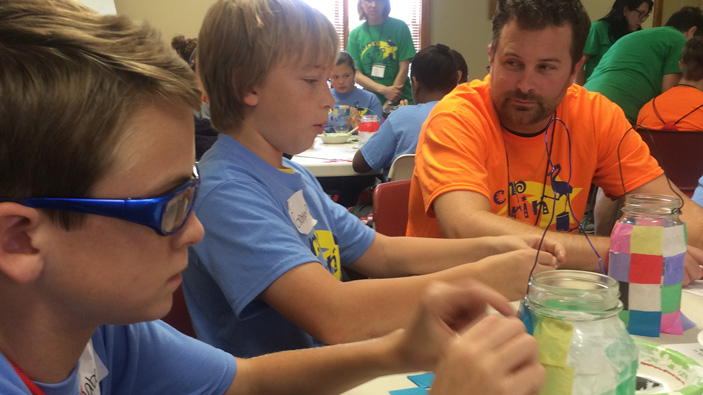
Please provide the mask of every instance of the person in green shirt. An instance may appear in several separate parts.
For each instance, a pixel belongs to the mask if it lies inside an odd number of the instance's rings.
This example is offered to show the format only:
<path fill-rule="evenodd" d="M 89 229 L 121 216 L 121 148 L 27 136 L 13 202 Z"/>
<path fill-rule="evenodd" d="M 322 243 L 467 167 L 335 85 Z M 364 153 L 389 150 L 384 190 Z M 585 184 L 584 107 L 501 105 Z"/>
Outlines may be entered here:
<path fill-rule="evenodd" d="M 407 100 L 409 104 L 414 104 L 408 75 L 409 65 L 416 52 L 408 26 L 401 20 L 389 16 L 390 8 L 390 0 L 358 0 L 358 8 L 360 19 L 366 21 L 350 32 L 347 46 L 347 50 L 354 60 L 357 68 L 356 77 L 356 82 L 366 89 L 373 92 L 385 106 L 397 103 L 401 100 Z"/>
<path fill-rule="evenodd" d="M 645 22 L 650 15 L 653 5 L 653 0 L 616 0 L 613 5 L 609 13 L 604 17 L 592 23 L 584 50 L 585 63 L 583 68 L 577 76 L 577 84 L 582 85 L 585 83 L 608 49 L 619 39 L 625 35 L 635 31 L 642 30 L 641 24 Z"/>
<path fill-rule="evenodd" d="M 650 100 L 678 83 L 681 76 L 681 70 L 679 66 L 680 53 L 686 41 L 696 35 L 703 35 L 703 13 L 699 7 L 683 7 L 671 16 L 664 27 L 657 27 L 631 33 L 618 40 L 606 53 L 584 86 L 588 91 L 600 93 L 620 106 L 630 122 L 634 123 L 641 107 Z"/>

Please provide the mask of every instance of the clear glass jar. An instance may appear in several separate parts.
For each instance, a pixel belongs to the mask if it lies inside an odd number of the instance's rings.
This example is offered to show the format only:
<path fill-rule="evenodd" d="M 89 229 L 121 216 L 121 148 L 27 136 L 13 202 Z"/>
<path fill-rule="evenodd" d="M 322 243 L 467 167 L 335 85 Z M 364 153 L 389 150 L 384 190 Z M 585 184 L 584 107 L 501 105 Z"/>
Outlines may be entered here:
<path fill-rule="evenodd" d="M 335 105 L 333 109 L 333 124 L 335 132 L 342 133 L 347 133 L 350 129 L 350 107 L 347 105 Z"/>
<path fill-rule="evenodd" d="M 683 332 L 680 314 L 680 303 L 684 274 L 684 262 L 687 246 L 686 226 L 679 218 L 681 200 L 674 196 L 646 194 L 627 195 L 622 216 L 616 223 L 611 234 L 611 244 L 608 259 L 608 275 L 619 281 L 623 310 L 620 315 L 630 334 L 645 336 L 658 337 L 661 332 L 679 334 Z"/>
<path fill-rule="evenodd" d="M 555 270 L 534 274 L 530 280 L 528 292 L 521 306 L 520 315 L 528 330 L 538 340 L 540 361 L 547 371 L 547 381 L 541 394 L 553 395 L 568 394 L 576 395 L 595 394 L 635 394 L 636 375 L 638 364 L 638 349 L 618 316 L 622 308 L 619 298 L 618 282 L 609 276 L 591 272 L 568 270 Z"/>
<path fill-rule="evenodd" d="M 359 126 L 358 133 L 358 137 L 359 145 L 363 145 L 379 128 L 380 124 L 378 116 L 376 115 L 366 114 L 368 115 L 362 115 Z"/>

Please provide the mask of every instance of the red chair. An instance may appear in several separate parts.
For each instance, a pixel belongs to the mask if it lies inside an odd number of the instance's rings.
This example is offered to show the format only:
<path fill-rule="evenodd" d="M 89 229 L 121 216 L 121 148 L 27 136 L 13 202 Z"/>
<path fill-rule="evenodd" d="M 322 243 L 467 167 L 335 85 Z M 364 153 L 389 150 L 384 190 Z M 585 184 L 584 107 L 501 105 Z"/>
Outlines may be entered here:
<path fill-rule="evenodd" d="M 410 188 L 411 180 L 401 180 L 388 182 L 377 185 L 374 191 L 373 210 L 373 217 L 376 231 L 387 236 L 404 236 L 406 232 L 406 228 L 408 219 L 408 212 Z"/>
<path fill-rule="evenodd" d="M 645 142 L 649 146 L 651 155 L 658 161 L 668 177 L 679 189 L 690 197 L 698 185 L 698 180 L 703 174 L 703 131 L 673 131 L 638 128 L 637 131 Z"/>
<path fill-rule="evenodd" d="M 161 319 L 181 332 L 187 335 L 195 338 L 196 336 L 184 297 L 183 291 L 180 285 L 173 295 L 173 304 L 169 313 Z"/>

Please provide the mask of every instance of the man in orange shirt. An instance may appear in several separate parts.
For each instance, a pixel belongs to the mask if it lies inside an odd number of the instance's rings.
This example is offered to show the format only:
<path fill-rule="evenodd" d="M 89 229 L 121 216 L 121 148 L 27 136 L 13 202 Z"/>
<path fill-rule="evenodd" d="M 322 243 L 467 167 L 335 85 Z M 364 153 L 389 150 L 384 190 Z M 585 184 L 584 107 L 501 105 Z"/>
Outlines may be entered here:
<path fill-rule="evenodd" d="M 626 133 L 630 126 L 622 111 L 604 97 L 572 84 L 577 71 L 583 66 L 583 49 L 590 22 L 579 0 L 499 0 L 493 23 L 493 40 L 489 49 L 490 75 L 483 80 L 462 85 L 446 96 L 431 112 L 422 130 L 416 154 L 416 168 L 411 187 L 408 230 L 410 236 L 474 237 L 504 234 L 542 234 L 548 226 L 551 239 L 561 243 L 568 249 L 564 268 L 598 270 L 598 261 L 585 237 L 577 234 L 578 223 L 584 211 L 591 182 L 599 185 L 610 198 L 620 198 L 626 193 L 671 193 L 660 168 L 637 133 Z M 686 198 L 681 219 L 689 223 L 689 244 L 703 248 L 703 210 Z M 689 247 L 686 283 L 702 276 L 703 251 Z M 600 257 L 607 256 L 609 237 L 591 238 Z"/>
<path fill-rule="evenodd" d="M 678 84 L 650 101 L 639 110 L 637 124 L 653 129 L 680 130 L 703 130 L 703 37 L 697 36 L 690 39 L 685 45 L 681 52 L 681 59 L 679 63 L 683 76 Z"/>

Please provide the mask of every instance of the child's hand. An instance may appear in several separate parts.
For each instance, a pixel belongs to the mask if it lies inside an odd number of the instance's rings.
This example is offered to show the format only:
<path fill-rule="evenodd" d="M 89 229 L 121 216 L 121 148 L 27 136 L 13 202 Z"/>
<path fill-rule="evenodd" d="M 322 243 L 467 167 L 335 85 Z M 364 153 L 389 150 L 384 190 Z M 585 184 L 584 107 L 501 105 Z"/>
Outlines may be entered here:
<path fill-rule="evenodd" d="M 358 127 L 360 123 L 360 114 L 357 108 L 351 106 L 350 111 L 350 116 L 349 120 L 351 128 L 353 129 Z"/>
<path fill-rule="evenodd" d="M 410 363 L 409 370 L 433 370 L 446 346 L 456 338 L 457 333 L 464 330 L 486 315 L 486 307 L 491 304 L 498 312 L 507 316 L 514 316 L 516 312 L 505 297 L 484 285 L 474 280 L 468 280 L 458 284 L 434 283 L 427 287 L 420 301 L 419 307 L 411 326 L 404 330 L 400 342 L 401 358 Z"/>

